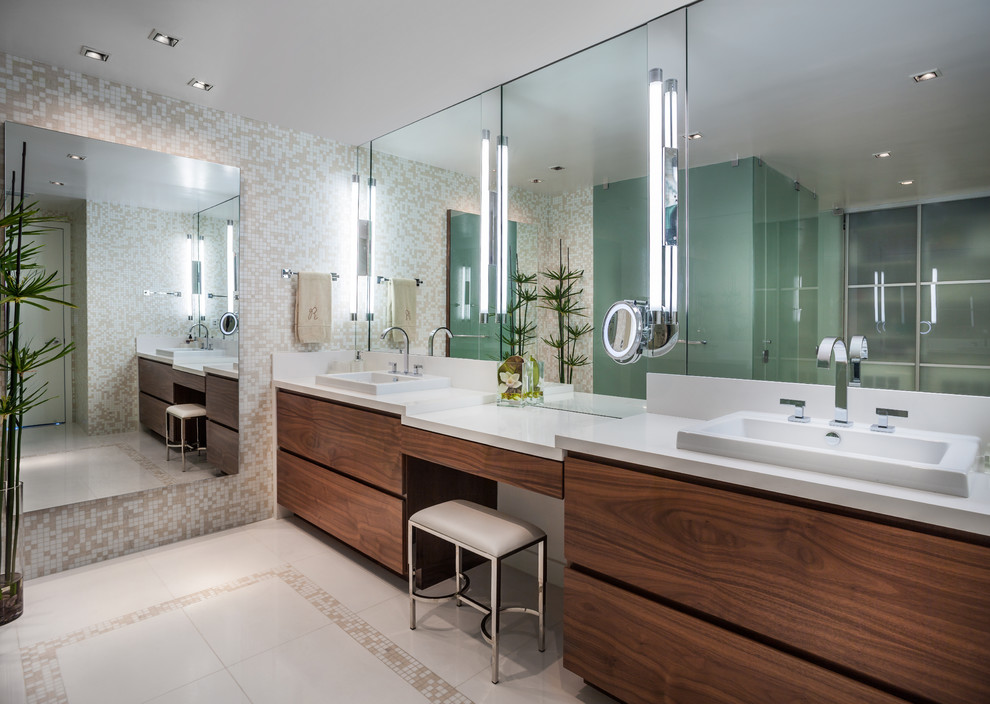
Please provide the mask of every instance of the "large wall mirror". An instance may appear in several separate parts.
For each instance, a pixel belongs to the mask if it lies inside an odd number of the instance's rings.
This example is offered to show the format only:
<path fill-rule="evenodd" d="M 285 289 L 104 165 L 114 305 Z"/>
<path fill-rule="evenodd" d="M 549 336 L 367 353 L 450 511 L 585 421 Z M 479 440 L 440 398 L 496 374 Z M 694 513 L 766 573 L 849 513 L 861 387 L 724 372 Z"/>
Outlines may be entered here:
<path fill-rule="evenodd" d="M 141 356 L 196 378 L 206 366 L 222 370 L 234 385 L 230 423 L 236 429 L 236 383 L 238 348 L 239 169 L 9 122 L 5 124 L 6 174 L 17 171 L 20 184 L 22 147 L 26 145 L 25 202 L 36 202 L 44 213 L 55 217 L 51 230 L 36 237 L 43 245 L 44 267 L 59 272 L 74 309 L 53 310 L 53 319 L 30 322 L 32 337 L 71 339 L 76 349 L 62 364 L 45 368 L 50 399 L 25 420 L 22 462 L 25 510 L 30 511 L 219 476 L 223 474 L 200 453 L 192 454 L 184 472 L 177 452 L 168 463 L 162 437 L 151 430 L 139 397 L 138 360 Z M 236 431 L 229 452 L 237 454 Z M 165 424 L 155 413 L 153 426 Z"/>

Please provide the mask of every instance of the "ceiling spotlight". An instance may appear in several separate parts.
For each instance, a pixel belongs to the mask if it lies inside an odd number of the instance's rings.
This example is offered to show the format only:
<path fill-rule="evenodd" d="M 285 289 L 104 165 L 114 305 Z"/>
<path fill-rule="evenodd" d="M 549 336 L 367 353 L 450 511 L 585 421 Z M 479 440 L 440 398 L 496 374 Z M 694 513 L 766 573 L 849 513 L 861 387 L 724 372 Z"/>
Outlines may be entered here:
<path fill-rule="evenodd" d="M 162 33 L 155 29 L 154 28 L 148 38 L 158 43 L 172 47 L 176 46 L 180 41 L 179 37 L 175 37 Z"/>
<path fill-rule="evenodd" d="M 565 170 L 565 167 L 560 165 L 557 165 L 549 167 L 550 170 L 555 171 L 561 171 Z"/>
<path fill-rule="evenodd" d="M 211 90 L 213 88 L 213 84 L 209 84 L 193 78 L 186 84 L 195 88 L 207 91 Z"/>
<path fill-rule="evenodd" d="M 942 75 L 939 69 L 935 69 L 923 72 L 912 76 L 913 80 L 918 83 L 934 79 Z"/>
<path fill-rule="evenodd" d="M 82 46 L 80 53 L 85 57 L 105 62 L 109 60 L 111 54 L 103 52 L 84 46 Z"/>
<path fill-rule="evenodd" d="M 903 180 L 898 182 L 900 183 L 898 184 L 907 186 L 908 185 L 912 185 L 914 182 L 914 180 Z"/>
<path fill-rule="evenodd" d="M 536 184 L 542 183 L 542 179 L 536 178 L 532 179 L 531 178 L 531 183 Z"/>
<path fill-rule="evenodd" d="M 86 156 L 69 153 L 65 155 L 68 158 L 74 160 L 82 161 L 86 159 Z"/>
<path fill-rule="evenodd" d="M 51 185 L 58 186 L 65 186 L 64 182 L 52 180 L 48 181 Z"/>
<path fill-rule="evenodd" d="M 875 153 L 872 155 L 876 158 L 881 159 L 888 158 L 892 156 L 892 153 L 888 151 L 883 151 L 881 152 Z"/>
<path fill-rule="evenodd" d="M 703 137 L 702 133 L 698 132 L 690 134 L 688 134 L 686 138 L 689 140 L 697 140 L 702 138 Z"/>

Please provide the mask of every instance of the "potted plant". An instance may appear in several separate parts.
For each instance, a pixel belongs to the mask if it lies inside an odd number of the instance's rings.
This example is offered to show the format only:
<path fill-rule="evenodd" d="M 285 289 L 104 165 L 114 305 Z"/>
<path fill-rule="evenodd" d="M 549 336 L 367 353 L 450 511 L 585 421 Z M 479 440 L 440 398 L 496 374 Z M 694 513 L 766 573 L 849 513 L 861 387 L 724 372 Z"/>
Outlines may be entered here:
<path fill-rule="evenodd" d="M 3 321 L 3 332 L 0 341 L 0 370 L 3 376 L 3 386 L 0 392 L 0 523 L 0 624 L 14 620 L 23 613 L 23 575 L 19 572 L 17 558 L 23 491 L 20 477 L 21 437 L 24 413 L 46 401 L 46 385 L 32 386 L 28 383 L 37 369 L 67 355 L 73 347 L 54 338 L 33 347 L 21 329 L 21 306 L 30 305 L 47 310 L 49 305 L 71 305 L 52 296 L 65 285 L 57 283 L 58 273 L 45 271 L 34 261 L 42 245 L 24 243 L 23 236 L 28 232 L 44 232 L 43 224 L 54 218 L 43 216 L 34 205 L 24 206 L 23 195 L 7 215 L 0 219 L 3 243 L 0 279 L 0 311 Z"/>

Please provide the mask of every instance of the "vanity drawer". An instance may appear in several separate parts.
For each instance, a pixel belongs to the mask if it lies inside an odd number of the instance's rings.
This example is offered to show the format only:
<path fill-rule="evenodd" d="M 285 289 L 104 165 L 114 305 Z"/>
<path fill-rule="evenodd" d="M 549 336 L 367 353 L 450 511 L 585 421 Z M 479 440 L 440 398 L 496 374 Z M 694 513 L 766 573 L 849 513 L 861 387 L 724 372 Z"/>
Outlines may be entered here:
<path fill-rule="evenodd" d="M 280 450 L 278 454 L 277 475 L 277 503 L 290 510 L 397 573 L 403 573 L 406 565 L 404 548 L 405 538 L 404 501 L 352 480 L 335 472 L 311 463 Z"/>
<path fill-rule="evenodd" d="M 208 418 L 212 421 L 223 425 L 234 430 L 238 430 L 238 411 L 239 407 L 238 398 L 238 380 L 207 374 L 206 378 L 206 409 Z"/>
<path fill-rule="evenodd" d="M 764 704 L 774 702 L 885 704 L 902 703 L 901 699 L 624 590 L 567 568 L 564 583 L 564 667 L 629 704 L 681 703 L 732 704 Z"/>
<path fill-rule="evenodd" d="M 238 432 L 218 424 L 211 419 L 206 422 L 207 452 L 207 461 L 229 476 L 238 472 L 238 441 L 239 437 Z"/>
<path fill-rule="evenodd" d="M 565 554 L 569 561 L 738 626 L 932 701 L 959 703 L 980 701 L 990 684 L 990 550 L 983 546 L 765 498 L 578 459 L 568 459 L 566 467 Z"/>
<path fill-rule="evenodd" d="M 399 445 L 400 418 L 336 404 L 331 402 L 279 391 L 277 398 L 277 430 L 279 447 L 396 494 L 404 494 L 401 452 Z"/>
<path fill-rule="evenodd" d="M 173 380 L 175 384 L 196 391 L 205 392 L 206 384 L 205 376 L 198 375 L 183 371 L 173 370 Z"/>
<path fill-rule="evenodd" d="M 150 430 L 164 437 L 166 434 L 166 417 L 165 410 L 170 404 L 141 391 L 139 394 L 139 422 Z"/>
<path fill-rule="evenodd" d="M 138 358 L 139 390 L 142 392 L 158 398 L 171 404 L 173 400 L 174 371 L 171 365 L 143 358 Z"/>

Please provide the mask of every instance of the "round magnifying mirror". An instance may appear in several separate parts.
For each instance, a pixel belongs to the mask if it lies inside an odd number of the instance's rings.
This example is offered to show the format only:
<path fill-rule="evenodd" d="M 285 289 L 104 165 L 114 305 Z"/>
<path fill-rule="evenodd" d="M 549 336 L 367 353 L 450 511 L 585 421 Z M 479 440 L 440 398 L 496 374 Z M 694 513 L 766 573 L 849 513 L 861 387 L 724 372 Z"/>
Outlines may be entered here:
<path fill-rule="evenodd" d="M 232 335 L 237 331 L 239 322 L 237 314 L 230 312 L 226 312 L 221 317 L 219 321 L 219 328 L 221 333 L 225 336 Z"/>
<path fill-rule="evenodd" d="M 614 303 L 607 311 L 602 326 L 603 342 L 607 355 L 620 364 L 630 364 L 638 360 L 641 354 L 642 340 L 644 329 L 643 307 L 634 301 L 625 300 Z"/>

